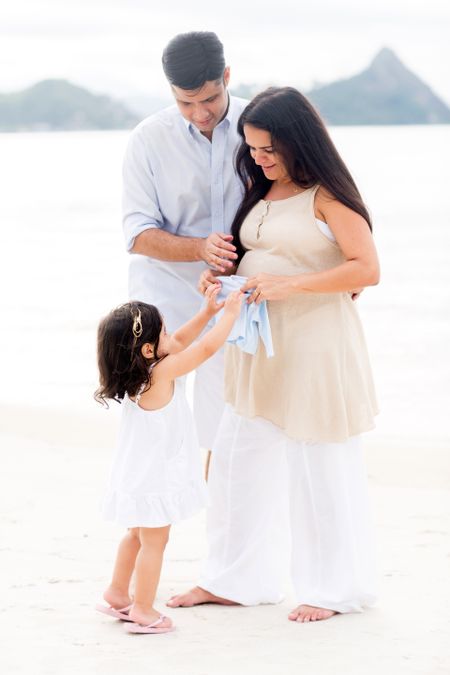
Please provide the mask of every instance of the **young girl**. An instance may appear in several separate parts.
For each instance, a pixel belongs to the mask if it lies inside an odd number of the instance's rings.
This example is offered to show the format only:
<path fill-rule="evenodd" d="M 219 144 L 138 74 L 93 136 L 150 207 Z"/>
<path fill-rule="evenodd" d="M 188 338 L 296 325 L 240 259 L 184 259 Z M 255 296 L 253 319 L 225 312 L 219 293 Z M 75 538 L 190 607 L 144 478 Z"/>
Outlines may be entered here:
<path fill-rule="evenodd" d="M 103 597 L 109 606 L 97 605 L 96 610 L 126 621 L 128 633 L 162 633 L 172 630 L 172 622 L 153 607 L 163 556 L 171 524 L 194 514 L 205 505 L 205 485 L 202 475 L 199 447 L 190 411 L 185 396 L 183 383 L 177 379 L 198 367 L 223 345 L 240 311 L 243 296 L 239 291 L 229 295 L 225 302 L 217 303 L 216 297 L 221 287 L 217 284 L 208 289 L 206 304 L 200 312 L 172 335 L 167 334 L 162 317 L 156 307 L 140 302 L 128 303 L 114 310 L 100 322 L 98 333 L 98 361 L 101 385 L 94 396 L 102 403 L 112 398 L 124 404 L 118 445 L 103 509 L 106 519 L 115 521 L 129 529 L 118 549 L 112 580 Z M 199 341 L 192 345 L 214 315 L 223 307 L 224 311 L 219 321 Z M 133 599 L 128 592 L 133 570 L 135 574 L 135 591 Z"/>

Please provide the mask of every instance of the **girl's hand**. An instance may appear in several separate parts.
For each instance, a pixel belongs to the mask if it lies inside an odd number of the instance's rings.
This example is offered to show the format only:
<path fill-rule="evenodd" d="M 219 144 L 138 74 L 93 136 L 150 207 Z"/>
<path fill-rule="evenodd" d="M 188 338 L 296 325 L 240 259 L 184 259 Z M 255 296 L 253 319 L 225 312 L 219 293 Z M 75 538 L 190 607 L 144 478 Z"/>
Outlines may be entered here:
<path fill-rule="evenodd" d="M 289 276 L 261 273 L 253 277 L 248 278 L 247 282 L 241 289 L 242 292 L 251 290 L 252 292 L 247 301 L 248 304 L 254 302 L 258 304 L 265 300 L 283 300 L 290 296 L 294 291 L 293 284 L 293 278 Z"/>
<path fill-rule="evenodd" d="M 230 293 L 227 297 L 224 303 L 224 313 L 230 314 L 237 318 L 240 313 L 244 296 L 241 290 L 237 290 Z"/>
<path fill-rule="evenodd" d="M 213 316 L 219 312 L 225 305 L 225 301 L 217 303 L 217 296 L 220 291 L 221 287 L 221 283 L 216 283 L 209 285 L 204 294 L 206 299 L 206 305 L 205 309 L 209 316 Z"/>
<path fill-rule="evenodd" d="M 199 279 L 198 285 L 198 289 L 201 294 L 205 295 L 206 291 L 211 284 L 215 285 L 220 284 L 216 277 L 221 274 L 219 272 L 215 272 L 210 269 L 206 269 L 201 275 Z"/>

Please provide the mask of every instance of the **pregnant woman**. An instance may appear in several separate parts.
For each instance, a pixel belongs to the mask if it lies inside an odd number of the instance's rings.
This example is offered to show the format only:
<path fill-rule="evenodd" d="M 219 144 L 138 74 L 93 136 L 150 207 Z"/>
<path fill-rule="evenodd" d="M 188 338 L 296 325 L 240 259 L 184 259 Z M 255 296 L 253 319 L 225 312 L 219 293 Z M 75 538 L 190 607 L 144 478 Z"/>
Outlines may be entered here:
<path fill-rule="evenodd" d="M 302 622 L 326 619 L 337 613 L 360 611 L 376 601 L 372 527 L 369 512 L 361 433 L 372 429 L 377 406 L 364 338 L 352 291 L 379 283 L 379 269 L 369 215 L 351 175 L 334 146 L 320 117 L 304 96 L 294 88 L 271 88 L 258 95 L 242 113 L 238 128 L 243 140 L 237 156 L 237 169 L 247 191 L 231 228 L 239 255 L 238 274 L 249 278 L 243 290 L 250 290 L 249 303 L 267 301 L 275 355 L 269 359 L 262 344 L 254 356 L 227 345 L 225 379 L 226 407 L 214 446 L 209 481 L 211 504 L 208 517 L 209 553 L 199 585 L 186 594 L 171 598 L 169 606 L 187 606 L 207 602 L 248 605 L 279 602 L 283 596 L 284 525 L 289 521 L 291 538 L 291 573 L 298 605 L 289 615 L 290 620 Z M 217 280 L 213 272 L 204 272 L 200 284 L 202 291 Z"/>

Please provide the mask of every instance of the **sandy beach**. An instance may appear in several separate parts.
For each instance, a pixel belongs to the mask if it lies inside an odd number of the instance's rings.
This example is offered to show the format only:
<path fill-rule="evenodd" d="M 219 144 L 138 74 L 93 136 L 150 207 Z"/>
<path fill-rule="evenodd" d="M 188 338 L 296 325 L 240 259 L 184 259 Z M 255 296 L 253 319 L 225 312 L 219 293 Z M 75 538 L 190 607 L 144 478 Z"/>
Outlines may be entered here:
<path fill-rule="evenodd" d="M 450 464 L 446 442 L 391 443 L 368 437 L 366 442 L 368 468 L 378 542 L 380 597 L 377 607 L 362 614 L 344 615 L 317 624 L 295 624 L 287 620 L 287 613 L 296 604 L 286 574 L 286 598 L 280 605 L 245 608 L 205 605 L 190 609 L 169 610 L 177 629 L 167 635 L 129 636 L 121 624 L 92 610 L 107 583 L 120 530 L 101 521 L 97 504 L 109 462 L 118 416 L 117 411 L 75 415 L 56 410 L 2 406 L 0 417 L 3 454 L 1 567 L 5 591 L 1 609 L 3 647 L 0 658 L 3 673 L 41 675 L 152 673 L 159 675 L 292 674 L 300 672 L 331 674 L 447 675 L 450 667 L 449 611 Z M 173 528 L 156 605 L 163 609 L 167 597 L 194 584 L 205 549 L 204 513 Z"/>
<path fill-rule="evenodd" d="M 120 231 L 121 160 L 129 133 L 4 134 L 1 140 L 0 171 L 4 188 L 0 205 L 0 281 L 4 292 L 0 349 L 0 369 L 4 385 L 0 393 L 0 439 L 2 458 L 0 485 L 0 559 L 2 584 L 0 669 L 7 675 L 148 675 L 299 675 L 448 675 L 450 671 L 450 442 L 448 427 L 450 366 L 448 355 L 450 336 L 449 200 L 445 171 L 423 171 L 420 188 L 410 200 L 411 186 L 417 183 L 417 166 L 438 167 L 450 146 L 450 127 L 338 128 L 332 131 L 374 208 L 377 243 L 382 263 L 382 284 L 366 291 L 358 302 L 369 345 L 381 410 L 376 430 L 366 437 L 368 475 L 377 533 L 380 595 L 377 607 L 363 614 L 345 615 L 315 624 L 293 624 L 286 619 L 295 602 L 286 572 L 286 598 L 280 605 L 249 608 L 208 606 L 168 611 L 177 630 L 165 635 L 129 636 L 120 623 L 93 611 L 109 578 L 121 529 L 102 522 L 98 503 L 108 473 L 120 407 L 104 412 L 91 399 L 96 386 L 95 331 L 100 316 L 127 298 L 127 260 Z M 159 609 L 171 595 L 195 584 L 206 548 L 204 513 L 173 528 L 158 594 Z"/>

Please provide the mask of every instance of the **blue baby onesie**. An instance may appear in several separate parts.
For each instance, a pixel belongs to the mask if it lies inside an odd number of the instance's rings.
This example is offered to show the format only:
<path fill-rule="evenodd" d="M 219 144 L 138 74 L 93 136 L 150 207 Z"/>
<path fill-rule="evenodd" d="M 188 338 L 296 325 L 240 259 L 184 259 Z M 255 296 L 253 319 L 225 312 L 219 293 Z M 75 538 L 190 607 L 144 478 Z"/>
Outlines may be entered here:
<path fill-rule="evenodd" d="M 253 303 L 249 304 L 243 303 L 240 315 L 237 319 L 227 340 L 227 342 L 234 344 L 247 353 L 254 355 L 257 350 L 260 337 L 265 347 L 267 357 L 272 357 L 274 354 L 271 331 L 266 300 L 259 304 Z M 237 275 L 219 276 L 218 279 L 221 283 L 221 289 L 218 295 L 217 301 L 220 302 L 226 299 L 230 292 L 238 290 L 247 282 L 247 278 Z M 223 310 L 216 315 L 216 320 L 221 314 Z M 251 294 L 249 290 L 244 294 L 248 296 Z"/>

